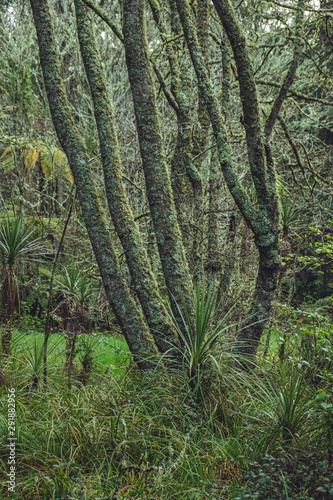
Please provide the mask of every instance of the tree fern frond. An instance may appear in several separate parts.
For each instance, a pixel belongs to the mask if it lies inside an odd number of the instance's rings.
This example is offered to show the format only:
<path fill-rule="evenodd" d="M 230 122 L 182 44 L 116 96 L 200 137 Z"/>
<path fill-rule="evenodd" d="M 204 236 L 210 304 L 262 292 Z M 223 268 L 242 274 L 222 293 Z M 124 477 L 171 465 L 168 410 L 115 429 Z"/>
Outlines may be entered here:
<path fill-rule="evenodd" d="M 2 164 L 5 170 L 12 170 L 15 166 L 15 152 L 14 148 L 11 146 L 5 149 L 2 154 L 0 158 Z"/>
<path fill-rule="evenodd" d="M 52 166 L 53 161 L 52 157 L 48 148 L 43 148 L 40 153 L 40 164 L 43 172 L 47 180 L 50 180 L 52 177 L 53 164 Z"/>
<path fill-rule="evenodd" d="M 24 156 L 24 163 L 27 170 L 31 170 L 36 164 L 40 156 L 41 149 L 31 149 L 27 151 L 27 152 Z"/>

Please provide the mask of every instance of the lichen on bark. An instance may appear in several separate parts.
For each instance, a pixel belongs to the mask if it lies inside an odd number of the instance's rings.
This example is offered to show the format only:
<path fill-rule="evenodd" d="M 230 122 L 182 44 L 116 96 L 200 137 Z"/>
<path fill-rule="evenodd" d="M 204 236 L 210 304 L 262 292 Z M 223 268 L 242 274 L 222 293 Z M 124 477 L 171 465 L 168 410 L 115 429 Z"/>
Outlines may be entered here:
<path fill-rule="evenodd" d="M 43 72 L 45 86 L 53 122 L 59 141 L 67 156 L 73 175 L 81 208 L 89 237 L 95 254 L 107 296 L 131 351 L 142 370 L 155 366 L 151 356 L 159 354 L 143 317 L 128 289 L 123 277 L 106 227 L 103 220 L 90 171 L 88 167 L 88 160 L 80 132 L 73 118 L 68 101 L 64 84 L 60 74 L 60 66 L 50 8 L 48 0 L 31 0 L 31 4 L 38 41 L 40 60 Z"/>
<path fill-rule="evenodd" d="M 142 161 L 146 185 L 146 191 L 155 232 L 157 244 L 172 308 L 181 328 L 185 331 L 179 311 L 182 303 L 180 289 L 184 295 L 188 312 L 193 310 L 193 288 L 186 259 L 172 191 L 170 178 L 165 157 L 156 102 L 155 89 L 149 59 L 144 16 L 144 0 L 124 0 L 123 8 L 124 20 L 123 25 L 126 59 L 134 106 Z"/>
<path fill-rule="evenodd" d="M 92 25 L 88 16 L 87 9 L 82 0 L 75 0 L 78 34 L 82 56 L 91 91 L 101 151 L 107 199 L 110 212 L 116 231 L 122 244 L 135 290 L 150 329 L 160 350 L 164 352 L 169 351 L 172 344 L 178 343 L 176 330 L 170 319 L 158 290 L 158 286 L 152 271 L 139 229 L 136 223 L 126 195 L 123 183 L 123 170 L 114 119 L 114 115 L 109 88 L 107 84 L 95 38 Z"/>
<path fill-rule="evenodd" d="M 258 199 L 258 208 L 254 207 L 239 181 L 232 165 L 231 156 L 224 126 L 221 112 L 210 82 L 198 41 L 197 34 L 187 0 L 176 0 L 179 13 L 185 37 L 197 78 L 200 91 L 206 105 L 214 133 L 221 168 L 229 190 L 247 224 L 254 234 L 254 240 L 259 252 L 259 270 L 250 314 L 247 318 L 245 328 L 239 336 L 240 344 L 240 351 L 248 355 L 255 354 L 262 333 L 273 305 L 274 297 L 277 286 L 280 267 L 279 250 L 279 221 L 278 202 L 273 161 L 266 164 L 265 150 L 260 120 L 259 108 L 251 61 L 248 55 L 245 37 L 241 30 L 231 3 L 227 0 L 213 0 L 216 9 L 230 42 L 239 74 L 240 94 L 243 108 L 250 169 Z M 253 317 L 259 319 L 254 324 Z"/>

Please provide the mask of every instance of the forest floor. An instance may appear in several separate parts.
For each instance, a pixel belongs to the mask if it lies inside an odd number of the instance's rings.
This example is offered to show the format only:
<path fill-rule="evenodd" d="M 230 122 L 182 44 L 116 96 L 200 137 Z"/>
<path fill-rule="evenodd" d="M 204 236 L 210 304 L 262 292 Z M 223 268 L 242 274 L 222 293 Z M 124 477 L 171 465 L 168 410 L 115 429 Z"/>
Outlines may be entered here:
<path fill-rule="evenodd" d="M 69 389 L 65 361 L 66 344 L 64 336 L 56 332 L 51 335 L 48 351 L 48 386 L 44 389 L 42 381 L 43 361 L 42 357 L 43 333 L 25 329 L 13 331 L 12 356 L 3 362 L 5 383 L 0 390 L 0 443 L 7 444 L 10 430 L 6 416 L 10 392 L 13 387 L 15 398 L 15 492 L 4 488 L 0 498 L 18 500 L 126 499 L 177 500 L 232 499 L 284 500 L 293 499 L 307 500 L 328 499 L 333 496 L 333 483 L 331 437 L 333 431 L 330 383 L 315 379 L 319 372 L 295 361 L 289 355 L 285 361 L 279 358 L 281 339 L 279 330 L 272 332 L 268 360 L 260 362 L 252 373 L 246 373 L 232 363 L 225 353 L 214 352 L 219 366 L 217 372 L 213 363 L 202 379 L 202 397 L 195 397 L 187 376 L 182 369 L 170 369 L 167 373 L 159 367 L 143 376 L 136 370 L 123 337 L 117 334 L 101 333 L 79 336 Z M 5 479 L 8 472 L 9 448 L 4 445 L 0 452 L 0 469 Z M 83 382 L 81 375 L 83 362 L 91 360 L 90 370 Z M 35 375 L 38 386 L 32 385 Z M 260 351 L 265 349 L 264 337 Z"/>

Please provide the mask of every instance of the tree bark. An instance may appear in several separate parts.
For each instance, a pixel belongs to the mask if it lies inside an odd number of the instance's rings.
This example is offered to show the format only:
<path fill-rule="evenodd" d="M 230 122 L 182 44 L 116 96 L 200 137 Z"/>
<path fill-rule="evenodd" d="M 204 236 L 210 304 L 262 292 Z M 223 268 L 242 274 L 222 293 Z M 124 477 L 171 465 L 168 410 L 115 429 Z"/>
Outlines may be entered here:
<path fill-rule="evenodd" d="M 171 187 L 170 177 L 163 149 L 163 145 L 156 102 L 155 89 L 149 60 L 144 19 L 144 0 L 124 0 L 123 8 L 124 12 L 123 26 L 126 60 L 134 105 L 147 194 L 161 262 L 173 312 L 180 328 L 185 329 L 178 308 L 182 307 L 181 290 L 184 295 L 187 310 L 192 316 L 193 312 L 193 288 L 186 259 Z"/>
<path fill-rule="evenodd" d="M 205 102 L 212 125 L 216 143 L 221 168 L 229 190 L 246 222 L 254 234 L 255 243 L 259 251 L 260 258 L 256 289 L 246 327 L 239 336 L 239 352 L 248 356 L 255 355 L 259 341 L 273 305 L 280 267 L 279 250 L 279 214 L 276 187 L 274 166 L 272 161 L 268 161 L 266 166 L 265 150 L 262 135 L 258 102 L 251 63 L 247 51 L 245 37 L 241 31 L 231 4 L 226 0 L 213 0 L 215 6 L 228 37 L 233 51 L 238 70 L 241 100 L 243 106 L 246 137 L 251 174 L 255 185 L 258 201 L 258 208 L 254 207 L 239 181 L 232 165 L 231 156 L 221 113 L 211 85 L 202 55 L 192 17 L 187 0 L 177 0 L 177 5 L 187 44 L 198 81 L 199 88 Z"/>
<path fill-rule="evenodd" d="M 186 72 L 182 72 L 182 56 L 177 45 L 172 38 L 181 35 L 181 28 L 176 4 L 174 0 L 170 1 L 171 26 L 166 23 L 160 13 L 160 7 L 157 0 L 149 0 L 154 19 L 160 31 L 161 38 L 166 45 L 166 52 L 169 64 L 171 83 L 170 88 L 174 103 L 173 107 L 177 115 L 177 139 L 171 162 L 171 180 L 178 220 L 181 232 L 187 260 L 192 276 L 196 265 L 196 256 L 194 250 L 195 231 L 193 227 L 193 220 L 195 220 L 195 206 L 200 204 L 202 197 L 202 177 L 192 160 L 193 156 L 193 122 L 192 111 L 193 105 L 191 97 L 192 87 Z"/>
<path fill-rule="evenodd" d="M 176 330 L 169 317 L 159 293 L 157 283 L 151 269 L 146 250 L 143 244 L 140 232 L 135 220 L 127 198 L 122 179 L 123 172 L 110 93 L 102 67 L 102 63 L 91 24 L 87 14 L 87 8 L 82 0 L 75 0 L 78 33 L 82 56 L 90 86 L 94 107 L 94 111 L 99 135 L 107 199 L 110 212 L 114 225 L 123 247 L 134 287 L 144 313 L 151 332 L 160 351 L 165 352 L 178 342 Z"/>
<path fill-rule="evenodd" d="M 68 101 L 63 81 L 60 76 L 60 67 L 48 0 L 31 0 L 31 3 L 38 40 L 40 59 L 44 77 L 44 81 L 53 121 L 59 141 L 67 156 L 74 178 L 80 204 L 88 233 L 97 261 L 107 296 L 131 351 L 141 369 L 153 367 L 151 360 L 147 359 L 147 355 L 157 355 L 157 350 L 148 328 L 141 313 L 138 309 L 125 283 L 107 230 L 103 220 L 93 182 L 88 166 L 88 160 L 79 130 L 75 124 Z"/>
<path fill-rule="evenodd" d="M 294 33 L 294 46 L 293 57 L 289 65 L 288 71 L 280 88 L 277 96 L 272 106 L 268 117 L 265 124 L 265 137 L 268 142 L 277 118 L 295 77 L 297 69 L 301 60 L 303 28 L 303 24 L 305 5 L 306 4 L 305 0 L 298 0 L 295 22 Z"/>

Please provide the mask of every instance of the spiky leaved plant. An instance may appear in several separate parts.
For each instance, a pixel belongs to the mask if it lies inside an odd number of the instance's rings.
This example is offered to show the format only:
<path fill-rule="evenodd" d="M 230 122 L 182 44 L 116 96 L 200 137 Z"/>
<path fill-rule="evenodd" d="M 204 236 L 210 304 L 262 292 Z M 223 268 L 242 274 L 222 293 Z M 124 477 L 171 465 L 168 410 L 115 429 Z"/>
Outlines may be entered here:
<path fill-rule="evenodd" d="M 292 205 L 288 203 L 284 203 L 281 208 L 281 223 L 283 236 L 284 238 L 288 236 L 292 230 L 296 228 L 300 221 L 300 210 L 296 209 Z"/>
<path fill-rule="evenodd" d="M 76 267 L 72 265 L 70 268 L 64 268 L 63 273 L 60 279 L 56 280 L 60 294 L 63 299 L 57 308 L 60 315 L 64 317 L 64 319 L 61 325 L 64 330 L 73 331 L 78 331 L 82 325 L 86 322 L 85 302 L 90 298 L 94 291 L 91 284 L 91 280 Z"/>
<path fill-rule="evenodd" d="M 78 354 L 77 358 L 82 367 L 78 377 L 79 381 L 81 381 L 84 386 L 87 385 L 91 371 L 95 362 L 96 354 L 97 349 L 105 342 L 103 339 L 92 337 L 85 335 L 81 335 L 78 344 Z"/>
<path fill-rule="evenodd" d="M 42 248 L 41 238 L 31 239 L 34 232 L 31 224 L 25 225 L 21 217 L 17 217 L 13 219 L 8 219 L 0 225 L 0 250 L 2 258 L 4 271 L 4 279 L 1 292 L 1 303 L 2 307 L 1 314 L 1 318 L 2 322 L 5 326 L 2 337 L 2 351 L 8 355 L 11 351 L 11 329 L 15 316 L 16 311 L 20 312 L 20 305 L 18 281 L 15 273 L 18 263 L 21 259 L 26 259 L 38 250 Z"/>
<path fill-rule="evenodd" d="M 310 430 L 311 414 L 313 403 L 310 399 L 311 394 L 310 381 L 306 377 L 304 373 L 300 373 L 298 368 L 292 365 L 290 366 L 281 365 L 275 369 L 271 368 L 270 371 L 262 372 L 260 378 L 253 378 L 253 386 L 251 390 L 253 399 L 258 410 L 269 419 L 266 435 L 266 441 L 272 445 L 277 438 L 281 437 L 283 446 L 289 448 L 294 440 Z"/>
<path fill-rule="evenodd" d="M 174 318 L 174 322 L 183 345 L 182 354 L 182 366 L 185 373 L 186 382 L 194 397 L 203 400 L 204 396 L 203 387 L 203 376 L 208 367 L 214 362 L 214 358 L 212 354 L 212 348 L 214 344 L 223 331 L 229 326 L 227 319 L 231 312 L 233 307 L 220 319 L 215 322 L 223 297 L 216 306 L 216 301 L 217 293 L 211 286 L 208 291 L 204 283 L 201 288 L 199 282 L 195 289 L 195 298 L 194 302 L 195 314 L 195 323 L 194 330 L 191 326 L 190 316 L 185 303 L 182 293 L 181 294 L 183 305 L 184 314 L 183 315 L 179 306 L 179 312 L 182 318 L 187 334 L 185 335 Z M 171 307 L 169 311 L 172 317 Z"/>
<path fill-rule="evenodd" d="M 30 342 L 29 339 L 22 338 L 20 344 L 20 349 L 23 353 L 23 362 L 25 366 L 25 373 L 29 378 L 29 382 L 26 387 L 26 389 L 33 392 L 38 392 L 43 373 L 43 358 L 44 356 L 43 343 L 38 341 L 38 337 L 35 333 Z M 60 345 L 62 339 L 59 336 L 52 344 L 48 346 L 48 355 L 57 350 Z"/>
<path fill-rule="evenodd" d="M 68 386 L 71 387 L 71 372 L 75 351 L 75 346 L 78 332 L 80 328 L 80 321 L 85 322 L 85 313 L 84 304 L 93 292 L 91 282 L 78 268 L 71 266 L 70 269 L 64 268 L 64 274 L 58 282 L 59 290 L 65 298 L 64 300 L 65 310 L 67 318 L 63 323 L 64 329 L 68 330 L 66 342 L 66 363 L 65 365 L 68 369 Z"/>

